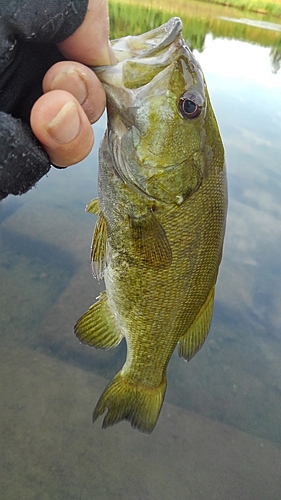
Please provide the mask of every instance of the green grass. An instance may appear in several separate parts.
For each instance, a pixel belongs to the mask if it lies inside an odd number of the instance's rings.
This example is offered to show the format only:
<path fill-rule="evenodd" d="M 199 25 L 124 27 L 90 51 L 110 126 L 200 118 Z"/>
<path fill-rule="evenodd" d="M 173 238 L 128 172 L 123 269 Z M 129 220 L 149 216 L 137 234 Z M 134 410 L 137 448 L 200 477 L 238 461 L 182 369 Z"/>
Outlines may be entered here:
<path fill-rule="evenodd" d="M 274 15 L 275 16 L 281 17 L 281 0 L 272 0 L 269 2 L 262 0 L 215 0 L 210 3 L 214 3 L 222 5 L 236 8 L 244 10 Z M 204 2 L 208 2 L 211 0 L 200 0 Z"/>
<path fill-rule="evenodd" d="M 178 0 L 175 2 L 171 0 L 123 0 L 123 3 L 127 3 L 133 5 L 137 5 L 140 7 L 147 7 L 155 9 L 159 11 L 164 10 L 171 13 L 173 10 L 194 12 L 195 13 L 201 10 L 203 11 L 207 11 L 215 16 L 218 9 L 225 11 L 227 16 L 227 10 L 236 9 L 244 11 L 250 11 L 265 15 L 281 17 L 281 0 L 271 0 L 268 2 L 264 0 Z M 109 1 L 114 2 L 114 0 Z"/>
<path fill-rule="evenodd" d="M 110 26 L 110 37 L 114 39 L 129 33 L 133 35 L 143 33 L 168 21 L 171 16 L 180 16 L 183 24 L 183 35 L 191 49 L 203 50 L 207 33 L 211 33 L 213 37 L 224 37 L 254 43 L 271 48 L 274 59 L 280 67 L 281 48 L 280 31 L 262 29 L 258 26 L 253 26 L 246 23 L 236 23 L 220 18 L 224 17 L 235 18 L 249 17 L 245 11 L 239 10 L 205 1 L 187 0 L 179 0 L 175 3 L 170 0 L 153 0 L 153 8 L 151 0 L 120 0 L 109 0 Z M 253 13 L 249 16 L 254 20 L 264 20 L 275 22 L 273 16 L 266 16 L 261 14 Z"/>

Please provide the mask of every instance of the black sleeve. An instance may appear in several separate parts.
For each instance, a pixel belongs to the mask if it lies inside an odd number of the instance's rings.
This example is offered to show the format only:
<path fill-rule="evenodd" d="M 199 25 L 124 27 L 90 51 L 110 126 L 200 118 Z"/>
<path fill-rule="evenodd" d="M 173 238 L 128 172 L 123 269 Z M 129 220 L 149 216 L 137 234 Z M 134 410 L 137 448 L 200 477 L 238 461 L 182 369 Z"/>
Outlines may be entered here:
<path fill-rule="evenodd" d="M 84 19 L 87 10 L 88 0 L 0 0 L 0 199 L 10 194 L 20 194 L 25 192 L 33 186 L 50 168 L 49 159 L 31 132 L 29 125 L 29 118 L 31 109 L 34 103 L 42 93 L 42 80 L 47 70 L 56 62 L 64 59 L 55 44 L 61 42 L 73 33 L 80 25 Z"/>

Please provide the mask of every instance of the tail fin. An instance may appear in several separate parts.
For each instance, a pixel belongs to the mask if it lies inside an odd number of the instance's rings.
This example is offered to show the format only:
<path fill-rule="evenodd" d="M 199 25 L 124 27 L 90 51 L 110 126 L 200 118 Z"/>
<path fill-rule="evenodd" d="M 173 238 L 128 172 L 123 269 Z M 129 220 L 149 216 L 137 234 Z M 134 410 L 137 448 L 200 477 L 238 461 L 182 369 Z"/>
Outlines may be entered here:
<path fill-rule="evenodd" d="M 108 385 L 99 400 L 93 414 L 93 422 L 107 410 L 106 414 L 103 421 L 103 428 L 113 425 L 123 420 L 129 421 L 132 427 L 137 429 L 142 432 L 149 434 L 152 432 L 157 422 L 164 398 L 166 387 L 166 379 L 158 388 L 149 388 L 140 384 L 136 385 L 128 378 L 119 372 Z"/>

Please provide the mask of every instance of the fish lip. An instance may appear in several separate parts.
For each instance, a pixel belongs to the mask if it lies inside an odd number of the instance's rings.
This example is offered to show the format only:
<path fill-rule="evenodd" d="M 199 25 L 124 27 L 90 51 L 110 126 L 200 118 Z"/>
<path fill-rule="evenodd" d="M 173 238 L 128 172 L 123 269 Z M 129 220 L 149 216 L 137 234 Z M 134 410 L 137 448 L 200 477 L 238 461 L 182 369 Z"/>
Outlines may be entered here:
<path fill-rule="evenodd" d="M 166 23 L 146 33 L 134 36 L 129 36 L 114 40 L 111 41 L 112 48 L 116 57 L 117 62 L 111 65 L 95 66 L 89 67 L 97 74 L 101 73 L 112 67 L 114 67 L 119 63 L 129 59 L 138 59 L 144 57 L 153 57 L 156 53 L 160 52 L 172 44 L 182 30 L 182 23 L 181 19 L 177 17 L 173 17 Z M 133 47 L 141 46 L 142 43 L 144 46 L 138 49 Z M 124 48 L 124 40 L 128 44 Z"/>
<path fill-rule="evenodd" d="M 133 90 L 131 98 L 135 99 L 135 93 L 145 85 L 151 80 L 146 80 L 145 74 L 149 74 L 149 70 L 144 70 L 144 83 L 139 83 L 139 76 L 135 75 L 136 71 L 130 71 L 131 64 L 135 64 L 140 65 L 139 68 L 159 67 L 159 72 L 171 64 L 173 60 L 178 59 L 180 52 L 184 49 L 190 50 L 182 38 L 182 22 L 180 18 L 174 17 L 161 26 L 141 35 L 123 37 L 111 42 L 116 56 L 119 50 L 124 53 L 116 57 L 117 63 L 112 65 L 93 67 L 92 68 L 104 86 L 108 99 L 110 92 L 105 89 L 107 84 L 109 88 L 121 89 L 124 91 Z M 130 75 L 128 82 L 125 75 Z M 150 77 L 152 80 L 155 75 Z"/>
<path fill-rule="evenodd" d="M 155 52 L 161 51 L 170 45 L 176 38 L 182 30 L 182 22 L 180 18 L 176 17 L 172 18 L 166 23 L 146 33 L 137 36 L 127 37 L 128 41 L 131 42 L 132 48 L 132 52 L 129 56 L 129 58 L 149 57 L 153 56 Z M 119 47 L 120 39 L 112 42 L 112 47 L 118 60 L 118 52 L 122 52 L 125 50 Z M 134 49 L 134 43 L 138 46 L 140 42 L 144 42 L 144 49 Z M 121 57 L 120 62 L 125 59 Z"/>

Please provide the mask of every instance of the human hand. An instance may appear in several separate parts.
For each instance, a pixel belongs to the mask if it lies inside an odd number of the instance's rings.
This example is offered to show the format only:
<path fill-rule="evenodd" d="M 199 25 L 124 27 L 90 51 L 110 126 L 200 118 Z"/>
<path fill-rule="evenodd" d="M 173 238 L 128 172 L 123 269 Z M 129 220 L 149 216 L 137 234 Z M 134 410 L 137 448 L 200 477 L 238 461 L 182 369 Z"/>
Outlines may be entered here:
<path fill-rule="evenodd" d="M 91 65 L 109 64 L 114 61 L 108 42 L 108 17 L 106 0 L 78 0 L 71 3 L 76 5 L 75 17 L 69 10 L 57 12 L 57 0 L 47 0 L 34 17 L 34 0 L 29 0 L 30 13 L 26 5 L 23 16 L 21 10 L 21 0 L 18 0 L 19 7 L 13 11 L 13 17 L 5 10 L 8 4 L 2 5 L 0 0 L 0 13 L 5 25 L 5 14 L 9 19 L 9 29 L 18 34 L 13 36 L 0 26 L 0 56 L 8 54 L 8 64 L 0 63 L 0 199 L 10 193 L 17 194 L 25 192 L 37 182 L 50 168 L 50 162 L 59 166 L 65 166 L 78 162 L 88 154 L 93 144 L 93 132 L 90 124 L 98 119 L 105 107 L 105 95 L 102 87 L 95 74 L 84 64 Z M 31 125 L 33 132 L 47 153 L 48 157 L 34 137 L 29 126 L 29 117 L 31 108 Z M 61 54 L 71 60 L 64 62 Z M 58 42 L 59 52 L 53 42 Z M 45 25 L 41 18 L 45 13 Z M 41 88 L 42 78 L 44 95 Z M 85 19 L 81 24 L 87 8 Z M 65 7 L 69 8 L 68 0 Z"/>
<path fill-rule="evenodd" d="M 103 1 L 90 0 L 87 13 L 84 22 L 68 39 L 59 44 L 59 49 L 70 61 L 59 62 L 50 68 L 43 79 L 43 87 L 44 95 L 37 100 L 31 111 L 31 126 L 34 133 L 43 146 L 53 164 L 57 166 L 67 166 L 78 162 L 87 156 L 93 146 L 93 131 L 90 124 L 96 122 L 103 112 L 106 104 L 105 92 L 98 78 L 89 68 L 81 63 L 91 66 L 114 63 L 114 55 L 109 43 L 109 28 L 107 2 Z"/>

